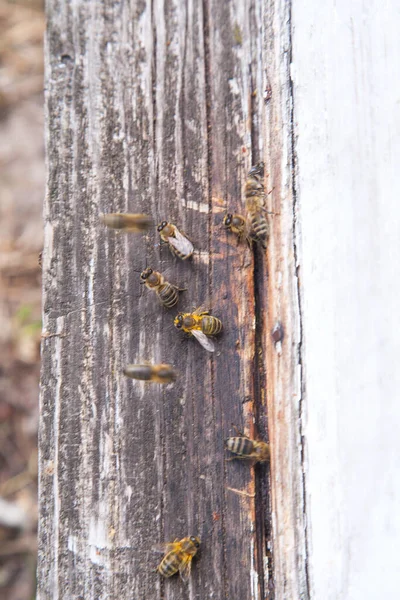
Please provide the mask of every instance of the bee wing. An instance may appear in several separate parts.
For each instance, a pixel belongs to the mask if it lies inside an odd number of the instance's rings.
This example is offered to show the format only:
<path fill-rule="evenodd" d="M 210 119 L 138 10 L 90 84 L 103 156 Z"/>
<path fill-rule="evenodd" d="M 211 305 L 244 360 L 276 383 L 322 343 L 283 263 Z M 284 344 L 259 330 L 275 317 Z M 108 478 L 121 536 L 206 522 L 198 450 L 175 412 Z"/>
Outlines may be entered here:
<path fill-rule="evenodd" d="M 215 351 L 215 347 L 213 341 L 208 338 L 203 332 L 199 330 L 194 329 L 190 331 L 202 346 L 205 349 L 210 352 L 214 352 Z"/>
<path fill-rule="evenodd" d="M 192 556 L 188 555 L 181 563 L 181 564 L 179 568 L 180 578 L 181 576 L 182 581 L 186 583 L 189 579 L 191 572 Z"/>
<path fill-rule="evenodd" d="M 184 255 L 189 256 L 193 253 L 194 249 L 193 245 L 188 238 L 181 234 L 179 230 L 175 228 L 175 237 L 169 237 L 168 240 L 171 245 Z"/>
<path fill-rule="evenodd" d="M 166 554 L 172 551 L 176 551 L 179 547 L 180 548 L 179 544 L 177 542 L 173 542 L 171 543 L 161 543 L 156 545 L 152 547 L 153 552 L 159 553 Z"/>

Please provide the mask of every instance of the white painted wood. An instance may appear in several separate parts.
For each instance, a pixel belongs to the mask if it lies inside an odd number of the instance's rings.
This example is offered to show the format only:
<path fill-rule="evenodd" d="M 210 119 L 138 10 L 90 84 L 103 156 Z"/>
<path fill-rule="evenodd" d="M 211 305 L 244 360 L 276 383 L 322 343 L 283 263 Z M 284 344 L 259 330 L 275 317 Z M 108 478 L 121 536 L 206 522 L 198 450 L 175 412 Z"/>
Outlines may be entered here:
<path fill-rule="evenodd" d="M 400 184 L 398 173 L 400 162 L 400 3 L 393 1 L 307 1 L 292 4 L 292 66 L 297 168 L 295 183 L 299 226 L 297 230 L 302 298 L 304 413 L 303 431 L 306 450 L 305 482 L 308 523 L 308 563 L 311 597 L 316 600 L 393 600 L 399 597 L 400 581 L 399 557 L 400 553 L 400 402 L 399 334 Z"/>

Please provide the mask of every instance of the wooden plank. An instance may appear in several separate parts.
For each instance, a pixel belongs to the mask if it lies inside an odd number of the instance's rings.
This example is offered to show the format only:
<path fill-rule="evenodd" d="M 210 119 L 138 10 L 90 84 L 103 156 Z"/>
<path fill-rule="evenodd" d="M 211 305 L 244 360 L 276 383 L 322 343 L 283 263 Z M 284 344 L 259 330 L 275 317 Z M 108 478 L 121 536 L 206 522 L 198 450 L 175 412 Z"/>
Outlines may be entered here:
<path fill-rule="evenodd" d="M 267 406 L 269 437 L 271 441 L 271 490 L 273 583 L 276 599 L 297 598 L 306 600 L 309 596 L 307 565 L 306 510 L 304 498 L 303 465 L 303 441 L 302 336 L 300 316 L 298 266 L 297 211 L 294 174 L 293 135 L 293 108 L 290 72 L 292 55 L 291 44 L 292 27 L 290 2 L 267 2 L 264 13 L 263 48 L 265 68 L 261 74 L 263 95 L 258 101 L 263 102 L 262 125 L 266 169 L 269 174 L 270 198 L 268 208 L 276 214 L 271 216 L 271 234 L 268 251 L 268 279 L 261 279 L 258 291 L 258 304 L 269 307 L 261 323 L 262 330 L 261 349 L 267 365 L 266 395 L 261 398 Z"/>
<path fill-rule="evenodd" d="M 397 457 L 399 453 L 398 418 L 399 370 L 396 363 L 399 354 L 397 297 L 399 253 L 399 181 L 396 173 L 400 159 L 399 136 L 399 85 L 398 70 L 400 14 L 397 3 L 327 2 L 317 4 L 309 1 L 293 7 L 293 69 L 297 170 L 296 189 L 301 230 L 301 262 L 302 318 L 305 410 L 303 416 L 303 430 L 306 442 L 306 478 L 310 584 L 313 598 L 353 600 L 397 597 L 400 580 L 396 561 L 399 555 L 400 523 L 398 511 L 400 492 Z"/>
<path fill-rule="evenodd" d="M 265 400 L 259 398 L 266 375 L 260 355 L 263 334 L 255 308 L 253 255 L 221 230 L 222 214 L 228 206 L 240 207 L 245 174 L 252 163 L 262 157 L 264 108 L 260 87 L 263 83 L 263 46 L 268 18 L 260 2 L 204 3 L 188 2 L 64 3 L 53 0 L 48 5 L 47 60 L 47 150 L 49 170 L 45 209 L 44 294 L 44 332 L 41 405 L 40 456 L 41 509 L 38 598 L 115 598 L 129 595 L 142 600 L 159 598 L 272 598 L 274 592 L 266 552 L 269 533 L 267 468 L 225 462 L 223 442 L 233 424 L 266 436 Z M 171 280 L 188 284 L 179 306 L 189 308 L 205 303 L 224 322 L 225 330 L 215 356 L 207 355 L 194 340 L 182 340 L 172 326 L 172 317 L 138 283 L 138 273 L 147 263 L 164 272 L 169 267 Z M 167 218 L 180 225 L 195 242 L 196 250 L 192 263 L 175 262 L 152 233 L 146 237 L 122 236 L 106 230 L 99 224 L 99 213 L 116 211 L 148 212 L 157 222 Z M 158 563 L 150 550 L 155 544 L 191 533 L 200 534 L 204 544 L 188 589 L 177 579 L 163 582 L 151 569 Z M 125 364 L 143 360 L 173 362 L 182 375 L 176 385 L 166 390 L 130 382 L 121 375 Z M 256 277 L 263 279 L 263 260 L 259 255 Z M 247 492 L 248 496 L 232 493 L 228 487 Z M 259 313 L 264 293 L 259 285 Z"/>

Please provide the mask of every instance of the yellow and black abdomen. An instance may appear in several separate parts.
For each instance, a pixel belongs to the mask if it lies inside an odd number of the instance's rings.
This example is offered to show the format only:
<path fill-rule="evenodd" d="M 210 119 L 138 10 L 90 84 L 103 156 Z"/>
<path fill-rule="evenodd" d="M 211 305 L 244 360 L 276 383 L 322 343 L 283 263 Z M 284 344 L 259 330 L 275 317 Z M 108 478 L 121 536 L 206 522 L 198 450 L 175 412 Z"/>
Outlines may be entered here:
<path fill-rule="evenodd" d="M 251 214 L 249 220 L 250 230 L 250 234 L 253 239 L 260 242 L 264 248 L 266 248 L 269 235 L 269 225 L 267 219 L 262 210 L 256 212 Z"/>
<path fill-rule="evenodd" d="M 176 573 L 179 569 L 179 568 L 182 563 L 184 557 L 183 552 L 179 551 L 172 551 L 167 554 L 161 562 L 157 570 L 165 577 L 170 577 Z"/>
<path fill-rule="evenodd" d="M 201 328 L 202 332 L 206 335 L 215 335 L 219 334 L 222 330 L 223 326 L 221 321 L 217 318 L 212 316 L 203 316 L 201 323 Z"/>
<path fill-rule="evenodd" d="M 248 456 L 252 454 L 254 450 L 254 446 L 253 441 L 245 437 L 231 437 L 226 440 L 226 446 L 228 450 L 238 455 L 243 456 Z"/>
<path fill-rule="evenodd" d="M 176 287 L 169 283 L 166 282 L 161 285 L 157 291 L 157 295 L 162 303 L 166 308 L 170 308 L 176 305 L 178 301 L 178 292 Z"/>

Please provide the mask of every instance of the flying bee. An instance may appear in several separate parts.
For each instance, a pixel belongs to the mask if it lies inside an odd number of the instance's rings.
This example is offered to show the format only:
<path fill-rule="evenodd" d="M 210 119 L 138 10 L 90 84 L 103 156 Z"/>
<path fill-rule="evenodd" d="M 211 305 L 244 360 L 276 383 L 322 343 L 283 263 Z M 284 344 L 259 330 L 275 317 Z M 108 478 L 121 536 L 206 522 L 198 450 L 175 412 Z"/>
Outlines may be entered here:
<path fill-rule="evenodd" d="M 239 437 L 229 437 L 225 442 L 226 448 L 233 453 L 237 455 L 226 460 L 243 459 L 252 459 L 256 462 L 264 462 L 270 460 L 270 447 L 268 443 L 251 439 L 237 431 Z"/>
<path fill-rule="evenodd" d="M 99 215 L 101 220 L 108 228 L 137 233 L 145 232 L 153 226 L 153 220 L 148 215 L 142 214 L 120 213 L 108 213 L 108 214 Z"/>
<path fill-rule="evenodd" d="M 177 304 L 179 297 L 179 292 L 184 290 L 186 288 L 179 288 L 176 286 L 167 282 L 162 274 L 150 268 L 146 268 L 140 275 L 141 280 L 140 284 L 145 284 L 147 288 L 155 291 L 162 304 L 167 308 L 171 308 Z"/>
<path fill-rule="evenodd" d="M 206 336 L 213 336 L 218 334 L 223 330 L 222 322 L 216 317 L 209 315 L 209 311 L 203 311 L 199 308 L 190 313 L 179 313 L 174 320 L 174 324 L 177 329 L 181 329 L 186 333 L 193 335 L 202 346 L 210 352 L 214 352 L 215 348 L 214 343 Z"/>
<path fill-rule="evenodd" d="M 177 373 L 171 365 L 165 364 L 150 365 L 146 364 L 131 364 L 126 366 L 123 372 L 127 377 L 141 381 L 163 384 L 168 384 L 174 382 L 177 377 Z"/>
<path fill-rule="evenodd" d="M 227 213 L 223 220 L 225 228 L 238 236 L 238 243 L 245 237 L 250 246 L 251 244 L 251 239 L 248 225 L 246 219 L 242 215 L 236 214 Z"/>
<path fill-rule="evenodd" d="M 267 212 L 264 206 L 265 192 L 264 181 L 264 163 L 261 162 L 251 168 L 248 174 L 245 186 L 245 198 L 247 214 L 247 220 L 250 232 L 249 235 L 255 241 L 260 242 L 264 249 L 266 248 L 269 235 L 269 225 L 265 213 Z"/>
<path fill-rule="evenodd" d="M 162 243 L 167 243 L 172 253 L 183 260 L 184 260 L 192 256 L 194 249 L 193 245 L 189 239 L 184 234 L 180 232 L 176 226 L 164 220 L 162 223 L 158 225 L 157 229 L 160 234 Z"/>
<path fill-rule="evenodd" d="M 166 553 L 158 567 L 158 572 L 165 577 L 170 577 L 179 571 L 180 576 L 183 581 L 187 582 L 190 576 L 192 560 L 196 554 L 200 545 L 200 538 L 195 536 L 190 536 L 179 540 L 177 538 L 174 542 L 161 545 L 161 549 Z"/>

